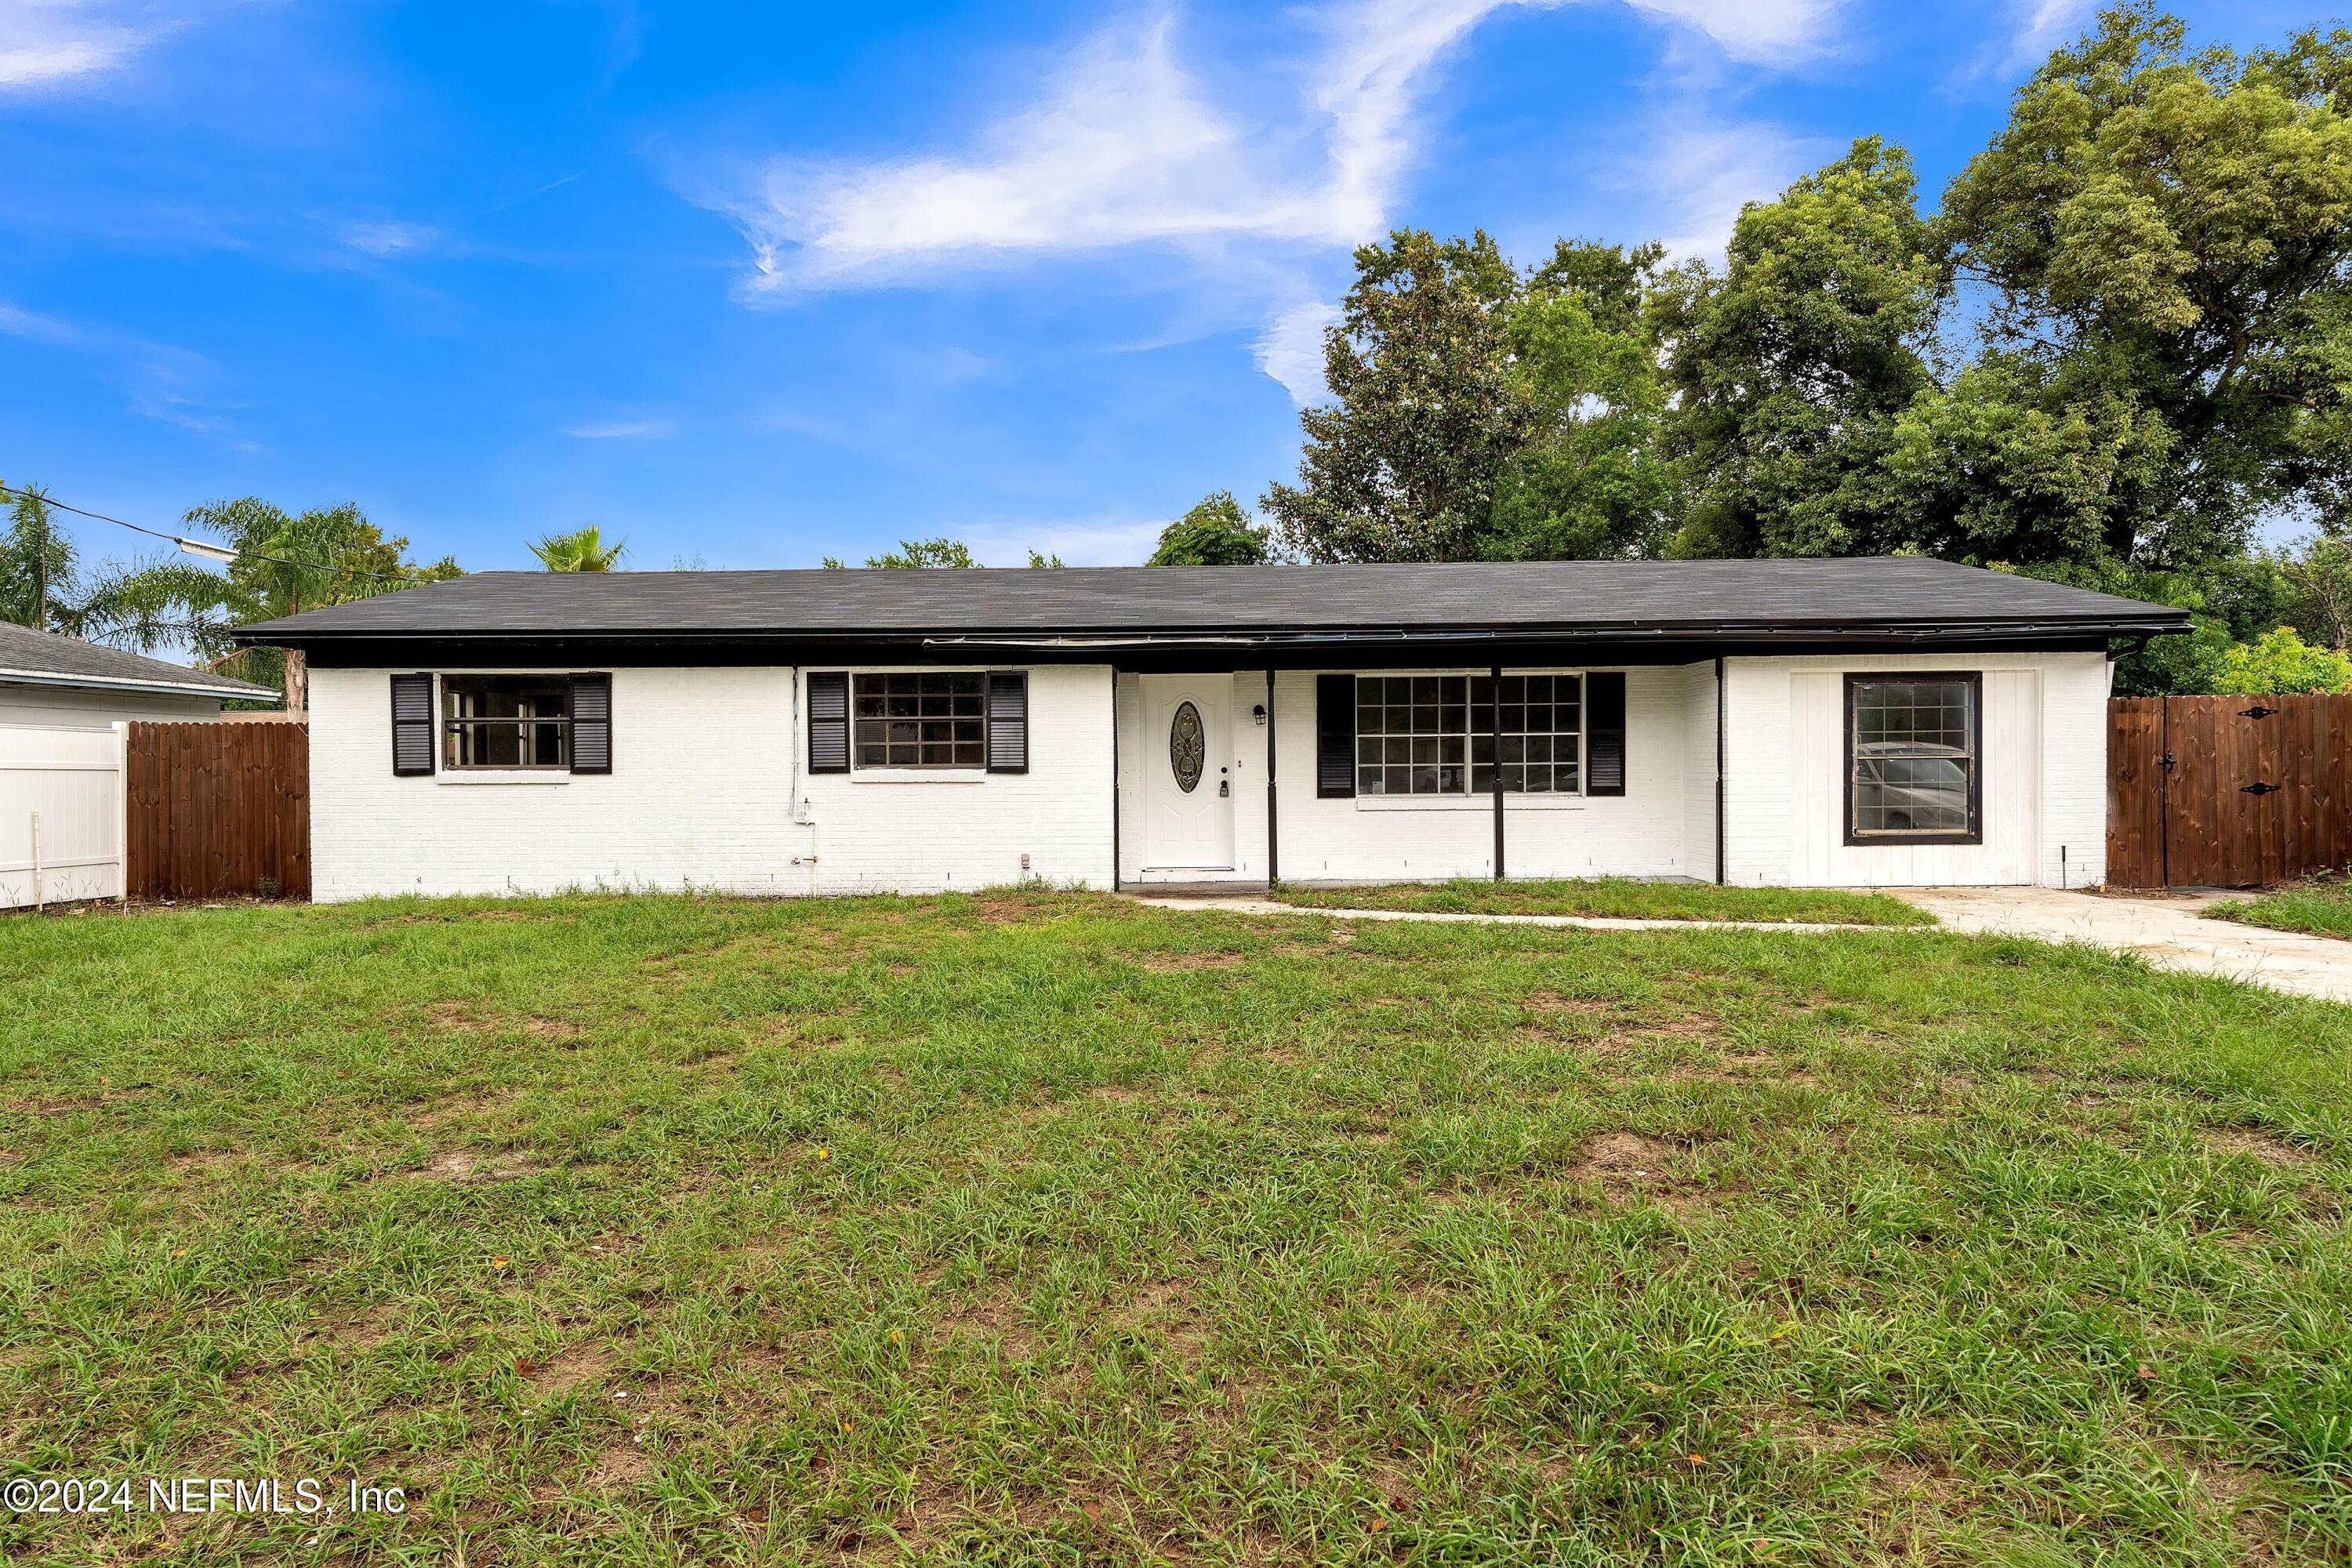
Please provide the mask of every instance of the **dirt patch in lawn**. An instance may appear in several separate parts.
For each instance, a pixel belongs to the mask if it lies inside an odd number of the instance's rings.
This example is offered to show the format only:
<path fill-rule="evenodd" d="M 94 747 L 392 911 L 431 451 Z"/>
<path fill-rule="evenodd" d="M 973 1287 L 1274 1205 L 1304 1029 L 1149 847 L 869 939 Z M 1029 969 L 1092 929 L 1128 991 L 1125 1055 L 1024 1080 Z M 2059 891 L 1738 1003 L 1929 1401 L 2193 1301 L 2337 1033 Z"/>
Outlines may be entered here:
<path fill-rule="evenodd" d="M 2275 1167 L 2285 1168 L 2311 1164 L 2317 1157 L 2313 1152 L 2272 1134 L 2247 1128 L 2207 1128 L 2200 1134 L 2209 1147 L 2224 1153 L 2247 1154 Z"/>
<path fill-rule="evenodd" d="M 1252 962 L 1252 955 L 1234 952 L 1202 952 L 1198 953 L 1157 953 L 1139 959 L 1139 966 L 1151 973 L 1190 973 L 1212 970 L 1229 970 L 1243 967 Z"/>
<path fill-rule="evenodd" d="M 544 1173 L 550 1167 L 532 1157 L 509 1152 L 500 1152 L 459 1148 L 439 1151 L 415 1173 L 419 1178 L 456 1183 L 494 1183 L 517 1180 Z"/>
<path fill-rule="evenodd" d="M 1691 1179 L 1687 1149 L 1676 1143 L 1626 1131 L 1612 1131 L 1589 1138 L 1565 1173 L 1570 1179 L 1598 1185 L 1612 1203 L 1645 1198 L 1680 1215 L 1699 1210 L 1723 1194 Z"/>

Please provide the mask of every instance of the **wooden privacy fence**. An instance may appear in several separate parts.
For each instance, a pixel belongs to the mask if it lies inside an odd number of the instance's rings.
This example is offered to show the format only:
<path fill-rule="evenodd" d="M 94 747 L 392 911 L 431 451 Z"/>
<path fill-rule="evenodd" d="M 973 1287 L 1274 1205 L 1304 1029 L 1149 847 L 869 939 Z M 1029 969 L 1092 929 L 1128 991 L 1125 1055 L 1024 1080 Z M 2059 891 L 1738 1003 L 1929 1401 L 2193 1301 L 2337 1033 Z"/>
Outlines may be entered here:
<path fill-rule="evenodd" d="M 2262 885 L 2352 865 L 2352 695 L 2273 696 L 2116 698 L 2109 701 L 2107 880 L 2112 886 L 2136 888 Z"/>
<path fill-rule="evenodd" d="M 307 898 L 310 891 L 308 728 L 291 723 L 131 722 L 128 733 L 126 819 L 130 898 L 192 898 L 245 895 Z"/>

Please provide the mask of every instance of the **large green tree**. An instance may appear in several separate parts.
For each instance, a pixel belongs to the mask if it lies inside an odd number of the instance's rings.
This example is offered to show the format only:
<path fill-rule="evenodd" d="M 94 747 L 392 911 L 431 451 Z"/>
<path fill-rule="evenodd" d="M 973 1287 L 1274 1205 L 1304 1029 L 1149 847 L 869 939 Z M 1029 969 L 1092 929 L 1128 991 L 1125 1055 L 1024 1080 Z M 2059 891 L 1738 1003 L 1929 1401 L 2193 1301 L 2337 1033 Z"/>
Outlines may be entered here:
<path fill-rule="evenodd" d="M 1270 559 L 1268 531 L 1252 522 L 1230 490 L 1213 490 L 1162 531 L 1154 552 L 1145 564 L 1156 566 L 1260 564 Z"/>
<path fill-rule="evenodd" d="M 385 535 L 353 502 L 292 514 L 259 498 L 249 497 L 193 507 L 184 516 L 186 524 L 218 534 L 236 557 L 225 573 L 228 589 L 221 614 L 198 638 L 199 648 L 224 643 L 230 625 L 292 615 L 464 574 L 452 556 L 424 565 L 407 559 L 408 539 Z M 300 651 L 248 648 L 217 661 L 215 667 L 251 680 L 280 683 L 289 712 L 307 711 L 307 665 Z"/>
<path fill-rule="evenodd" d="M 2074 456 L 2056 507 L 2065 550 L 2044 546 L 2041 559 L 2085 549 L 2151 567 L 2188 567 L 2240 551 L 2258 519 L 2284 512 L 2340 517 L 2352 478 L 2352 32 L 2302 32 L 2275 50 L 2189 52 L 2184 25 L 2141 4 L 2106 10 L 2087 37 L 2056 52 L 2016 95 L 2007 125 L 1948 187 L 1940 221 L 1956 280 L 1977 296 L 2003 413 L 2028 438 L 1958 476 L 1948 462 L 1942 484 L 1974 489 L 1979 513 L 2012 505 L 2031 510 L 2052 483 L 2053 452 Z"/>
<path fill-rule="evenodd" d="M 1865 136 L 1844 157 L 1800 181 L 1775 202 L 1749 205 L 1738 220 L 1720 274 L 1696 263 L 1680 269 L 1661 295 L 1657 311 L 1676 409 L 1671 437 L 1687 479 L 1686 510 L 1673 548 L 1684 555 L 1834 555 L 1881 552 L 1906 542 L 1885 475 L 1898 416 L 1935 385 L 1926 349 L 1937 324 L 1943 273 L 1934 233 L 1916 207 L 1916 177 L 1905 151 Z"/>
<path fill-rule="evenodd" d="M 1501 467 L 1477 554 L 1493 559 L 1600 558 L 1655 553 L 1676 521 L 1677 479 L 1662 446 L 1667 399 L 1650 305 L 1662 280 L 1663 247 L 1649 243 L 1633 248 L 1563 239 L 1549 259 L 1531 273 L 1504 314 L 1512 370 L 1526 405 L 1525 438 Z"/>
<path fill-rule="evenodd" d="M 1301 414 L 1306 440 L 1297 483 L 1272 485 L 1262 501 L 1286 547 L 1308 560 L 1427 561 L 1615 555 L 1652 550 L 1670 512 L 1674 479 L 1658 450 L 1665 401 L 1647 303 L 1659 280 L 1660 249 L 1562 241 L 1545 264 L 1522 274 L 1484 233 L 1444 242 L 1423 231 L 1401 231 L 1356 253 L 1357 278 L 1326 341 L 1326 377 L 1333 400 Z"/>
<path fill-rule="evenodd" d="M 1354 252 L 1357 276 L 1325 341 L 1325 377 L 1334 400 L 1301 414 L 1306 440 L 1297 485 L 1272 484 L 1261 502 L 1287 547 L 1309 561 L 1441 561 L 1474 558 L 1504 468 L 1524 440 L 1532 417 L 1526 391 L 1511 364 L 1506 313 L 1520 280 L 1488 235 L 1440 242 L 1425 231 L 1405 230 Z"/>

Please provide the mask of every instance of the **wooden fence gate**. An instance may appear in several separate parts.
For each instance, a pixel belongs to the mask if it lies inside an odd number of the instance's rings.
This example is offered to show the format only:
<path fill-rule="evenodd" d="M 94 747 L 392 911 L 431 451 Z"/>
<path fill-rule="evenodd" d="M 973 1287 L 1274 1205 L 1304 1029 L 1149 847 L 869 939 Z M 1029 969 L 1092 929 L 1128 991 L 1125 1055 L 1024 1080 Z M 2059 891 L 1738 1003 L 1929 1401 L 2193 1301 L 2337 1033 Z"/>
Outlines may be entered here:
<path fill-rule="evenodd" d="M 126 816 L 129 898 L 195 898 L 239 895 L 307 898 L 310 891 L 308 728 L 290 723 L 142 722 L 128 726 Z"/>
<path fill-rule="evenodd" d="M 2352 695 L 2110 699 L 2107 880 L 2116 887 L 2254 886 L 2344 868 L 2352 863 Z"/>

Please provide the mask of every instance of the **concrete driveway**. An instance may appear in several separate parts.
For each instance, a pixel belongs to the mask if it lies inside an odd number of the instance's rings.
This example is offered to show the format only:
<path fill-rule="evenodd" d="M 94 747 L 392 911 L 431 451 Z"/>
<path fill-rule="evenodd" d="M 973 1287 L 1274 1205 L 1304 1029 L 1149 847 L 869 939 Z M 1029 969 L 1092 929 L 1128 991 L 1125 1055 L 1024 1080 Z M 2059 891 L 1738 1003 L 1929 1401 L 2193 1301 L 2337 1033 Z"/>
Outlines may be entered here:
<path fill-rule="evenodd" d="M 2158 967 L 2245 980 L 2285 993 L 2352 1003 L 2352 942 L 2213 920 L 2202 915 L 2206 909 L 2249 896 L 2241 894 L 2141 896 L 2092 894 L 2029 888 L 1888 889 L 1936 915 L 1948 930 L 2013 934 L 2054 941 L 2075 940 L 2139 955 Z"/>

